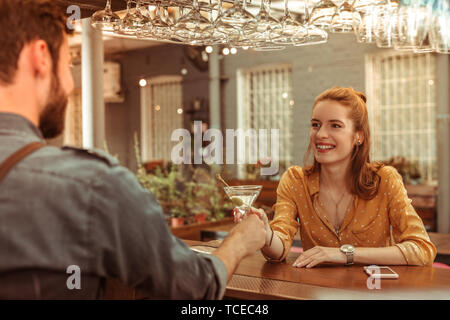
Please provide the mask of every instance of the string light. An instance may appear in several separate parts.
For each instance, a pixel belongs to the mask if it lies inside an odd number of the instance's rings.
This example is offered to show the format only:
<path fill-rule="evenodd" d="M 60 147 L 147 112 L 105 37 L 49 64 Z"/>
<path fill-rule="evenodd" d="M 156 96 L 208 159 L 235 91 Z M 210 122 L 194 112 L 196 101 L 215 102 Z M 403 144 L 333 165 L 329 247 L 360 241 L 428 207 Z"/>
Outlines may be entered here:
<path fill-rule="evenodd" d="M 147 80 L 145 79 L 141 79 L 139 80 L 139 84 L 141 87 L 145 87 L 147 84 Z"/>

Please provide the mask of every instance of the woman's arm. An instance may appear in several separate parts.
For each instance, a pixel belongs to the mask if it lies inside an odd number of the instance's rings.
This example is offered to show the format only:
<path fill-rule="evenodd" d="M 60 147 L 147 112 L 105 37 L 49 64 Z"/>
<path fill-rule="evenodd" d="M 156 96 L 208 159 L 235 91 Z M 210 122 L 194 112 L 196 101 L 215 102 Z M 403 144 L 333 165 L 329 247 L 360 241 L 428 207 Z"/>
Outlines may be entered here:
<path fill-rule="evenodd" d="M 284 260 L 292 244 L 295 235 L 299 228 L 298 217 L 298 209 L 296 204 L 294 191 L 296 192 L 297 188 L 302 191 L 301 186 L 298 181 L 300 172 L 295 167 L 291 167 L 283 174 L 277 188 L 277 200 L 273 208 L 275 212 L 273 220 L 269 223 L 265 214 L 264 211 L 260 210 L 264 213 L 266 228 L 266 244 L 261 251 L 267 260 L 280 262 Z"/>
<path fill-rule="evenodd" d="M 401 251 L 397 246 L 391 246 L 387 247 L 375 248 L 357 247 L 355 248 L 354 257 L 354 262 L 361 264 L 389 265 L 406 265 L 407 261 Z"/>
<path fill-rule="evenodd" d="M 374 248 L 360 247 L 356 247 L 354 253 L 354 263 L 361 264 L 392 265 L 406 265 L 407 262 L 400 249 L 396 246 L 389 246 L 391 247 Z M 331 263 L 344 264 L 348 261 L 346 255 L 340 251 L 340 248 L 317 246 L 304 252 L 297 258 L 293 265 L 295 267 L 305 267 L 310 268 L 322 263 Z"/>
<path fill-rule="evenodd" d="M 429 237 L 421 219 L 415 211 L 408 196 L 401 177 L 397 171 L 391 167 L 387 167 L 388 171 L 387 178 L 383 178 L 388 181 L 390 188 L 390 194 L 388 208 L 389 220 L 392 227 L 392 235 L 395 244 L 403 254 L 408 265 L 418 265 L 423 266 L 432 264 L 436 255 L 436 249 Z"/>
<path fill-rule="evenodd" d="M 275 232 L 269 227 L 268 226 L 268 230 L 266 227 L 266 241 L 265 245 L 261 250 L 264 255 L 267 258 L 277 260 L 281 259 L 284 254 L 284 246 L 281 240 Z"/>
<path fill-rule="evenodd" d="M 284 246 L 281 240 L 275 232 L 271 228 L 269 224 L 267 216 L 264 210 L 251 207 L 250 212 L 248 213 L 258 215 L 260 219 L 264 222 L 266 233 L 265 245 L 261 250 L 263 254 L 267 259 L 272 260 L 279 260 L 283 257 L 284 251 Z M 240 222 L 242 219 L 239 210 L 235 209 L 233 211 L 235 219 L 235 222 Z"/>

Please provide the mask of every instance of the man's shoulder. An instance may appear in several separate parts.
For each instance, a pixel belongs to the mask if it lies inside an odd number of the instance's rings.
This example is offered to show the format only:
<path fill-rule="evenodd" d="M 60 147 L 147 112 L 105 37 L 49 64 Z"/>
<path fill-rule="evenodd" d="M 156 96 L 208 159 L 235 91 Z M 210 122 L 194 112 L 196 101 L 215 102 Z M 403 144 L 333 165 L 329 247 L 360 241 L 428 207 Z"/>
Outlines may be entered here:
<path fill-rule="evenodd" d="M 87 149 L 70 146 L 59 147 L 49 146 L 38 152 L 28 163 L 28 166 L 32 168 L 39 168 L 39 172 L 47 173 L 65 178 L 72 178 L 81 181 L 91 181 L 97 177 L 115 173 L 119 170 L 123 170 L 116 158 L 101 150 L 97 149 Z"/>
<path fill-rule="evenodd" d="M 110 167 L 118 166 L 120 161 L 116 158 L 104 151 L 99 149 L 94 148 L 90 149 L 86 149 L 78 147 L 70 146 L 65 146 L 60 149 L 66 157 L 67 156 L 74 161 L 85 161 L 92 162 L 100 164 L 104 164 Z"/>

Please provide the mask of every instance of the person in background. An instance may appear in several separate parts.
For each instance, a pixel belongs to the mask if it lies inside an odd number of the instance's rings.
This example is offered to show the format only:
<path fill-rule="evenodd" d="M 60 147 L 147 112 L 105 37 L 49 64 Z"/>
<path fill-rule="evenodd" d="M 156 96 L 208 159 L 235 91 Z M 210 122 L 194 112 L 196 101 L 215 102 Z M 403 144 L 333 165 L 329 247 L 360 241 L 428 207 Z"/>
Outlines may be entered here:
<path fill-rule="evenodd" d="M 114 158 L 100 151 L 46 146 L 44 139 L 58 136 L 63 130 L 68 97 L 74 86 L 70 67 L 71 61 L 68 42 L 68 32 L 64 12 L 51 0 L 0 0 L 0 139 L 0 269 L 0 298 L 36 299 L 103 298 L 105 279 L 116 278 L 129 287 L 138 289 L 149 298 L 164 299 L 219 299 L 223 297 L 227 283 L 241 259 L 255 252 L 264 245 L 265 229 L 263 221 L 255 215 L 251 215 L 232 230 L 220 247 L 210 255 L 195 253 L 182 241 L 171 234 L 155 197 L 140 186 L 133 173 L 118 164 Z M 67 285 L 70 270 L 80 270 L 79 286 L 75 288 Z"/>
<path fill-rule="evenodd" d="M 393 167 L 370 162 L 370 132 L 365 95 L 351 88 L 333 87 L 320 94 L 315 101 L 312 113 L 309 144 L 305 159 L 313 152 L 314 160 L 312 165 L 303 167 L 293 166 L 284 173 L 279 183 L 274 217 L 269 224 L 263 209 L 253 209 L 261 214 L 265 222 L 267 233 L 266 244 L 261 251 L 267 259 L 273 261 L 283 261 L 290 250 L 295 234 L 299 231 L 304 252 L 295 260 L 293 266 L 311 268 L 323 263 L 347 264 L 406 265 L 431 266 L 436 256 L 436 248 L 430 240 L 422 221 L 413 208 L 407 194 L 400 175 Z"/>

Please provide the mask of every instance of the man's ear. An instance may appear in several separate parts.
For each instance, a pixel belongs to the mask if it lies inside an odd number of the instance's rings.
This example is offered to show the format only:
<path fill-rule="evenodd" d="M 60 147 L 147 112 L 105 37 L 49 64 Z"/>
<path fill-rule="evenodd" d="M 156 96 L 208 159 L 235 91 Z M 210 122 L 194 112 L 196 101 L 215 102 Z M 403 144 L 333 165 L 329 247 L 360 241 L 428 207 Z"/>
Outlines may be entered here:
<path fill-rule="evenodd" d="M 52 61 L 49 49 L 47 43 L 43 40 L 35 40 L 30 43 L 31 62 L 35 77 L 45 77 L 52 72 Z"/>

